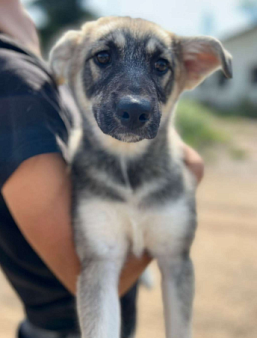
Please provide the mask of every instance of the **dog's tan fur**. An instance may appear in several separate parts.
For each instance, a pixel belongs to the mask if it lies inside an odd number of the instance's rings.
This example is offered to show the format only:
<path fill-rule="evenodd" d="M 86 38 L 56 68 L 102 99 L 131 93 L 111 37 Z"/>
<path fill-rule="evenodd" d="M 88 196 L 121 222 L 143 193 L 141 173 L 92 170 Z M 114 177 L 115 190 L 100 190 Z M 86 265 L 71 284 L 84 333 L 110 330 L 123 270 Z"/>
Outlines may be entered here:
<path fill-rule="evenodd" d="M 74 194 L 76 201 L 74 208 L 74 228 L 76 248 L 83 266 L 78 285 L 78 306 L 83 337 L 90 338 L 118 338 L 120 325 L 117 289 L 118 276 L 129 248 L 139 257 L 145 248 L 157 259 L 163 276 L 162 285 L 167 338 L 191 338 L 190 328 L 193 293 L 193 271 L 189 254 L 194 235 L 196 224 L 195 201 L 194 197 L 195 181 L 192 174 L 184 164 L 181 143 L 173 124 L 173 112 L 181 92 L 195 87 L 214 71 L 221 68 L 227 77 L 231 77 L 230 55 L 216 39 L 204 37 L 183 38 L 167 31 L 153 23 L 140 19 L 108 17 L 84 25 L 81 30 L 68 32 L 56 45 L 51 52 L 50 59 L 52 69 L 59 82 L 67 82 L 75 97 L 85 122 L 82 138 L 77 142 L 73 164 L 74 180 Z M 121 101 L 127 95 L 155 100 L 155 106 L 150 109 L 152 118 L 146 126 L 154 128 L 159 134 L 144 134 L 140 126 L 141 134 L 135 134 L 128 127 L 119 140 L 116 134 L 108 133 L 97 119 L 97 115 L 100 110 L 102 119 L 108 116 L 107 125 L 118 124 L 117 115 L 118 94 Z M 102 74 L 106 74 L 96 60 L 96 53 L 103 52 L 111 48 L 105 41 L 106 36 L 110 36 L 119 56 L 119 62 L 115 63 L 115 59 L 106 69 L 108 74 L 115 75 L 113 82 L 107 81 L 101 86 Z M 153 55 L 159 46 L 158 54 L 160 60 L 166 59 L 170 67 L 160 76 L 153 69 Z M 142 82 L 146 86 L 152 81 L 147 93 L 138 88 Z M 134 135 L 143 137 L 137 141 L 131 141 Z M 116 74 L 114 67 L 120 62 L 121 66 Z M 87 84 L 91 81 L 97 88 L 93 88 Z M 120 81 L 125 89 L 120 93 Z M 159 119 L 150 124 L 157 115 Z M 92 97 L 89 89 L 95 90 Z M 132 45 L 132 49 L 128 49 L 128 44 Z M 104 271 L 105 277 L 100 275 Z"/>
<path fill-rule="evenodd" d="M 64 35 L 62 39 L 56 45 L 50 56 L 50 60 L 54 73 L 56 74 L 57 82 L 61 84 L 68 81 L 79 93 L 82 87 L 81 81 L 82 77 L 80 73 L 83 68 L 83 64 L 90 47 L 93 54 L 100 52 L 103 46 L 101 38 L 111 32 L 114 40 L 122 51 L 126 42 L 120 28 L 127 29 L 137 38 L 143 37 L 147 35 L 151 35 L 158 38 L 167 47 L 167 51 L 172 51 L 172 47 L 176 49 L 177 44 L 182 44 L 181 57 L 182 61 L 189 61 L 197 55 L 200 61 L 207 61 L 209 66 L 189 78 L 184 64 L 175 60 L 176 64 L 176 77 L 172 94 L 166 105 L 162 107 L 163 122 L 164 124 L 165 118 L 173 108 L 180 94 L 186 89 L 192 89 L 204 80 L 204 78 L 219 68 L 224 68 L 220 55 L 223 50 L 227 59 L 231 58 L 228 52 L 222 49 L 221 44 L 216 40 L 212 38 L 182 38 L 170 32 L 163 29 L 157 24 L 140 19 L 132 19 L 129 17 L 105 17 L 95 21 L 86 23 L 82 27 L 80 31 L 70 31 Z M 139 153 L 144 149 L 144 142 L 139 146 L 132 143 L 126 143 L 118 141 L 107 135 L 99 135 L 104 145 L 116 152 L 129 154 L 131 155 Z M 91 109 L 91 103 L 82 93 L 80 96 L 85 111 Z M 92 61 L 91 67 L 93 79 L 96 80 L 100 71 Z M 149 52 L 153 51 L 156 45 L 156 40 L 151 39 L 146 47 Z M 171 62 L 171 53 L 166 53 L 165 58 Z M 213 55 L 206 54 L 205 47 L 209 43 L 208 49 Z M 174 53 L 179 52 L 174 49 Z"/>

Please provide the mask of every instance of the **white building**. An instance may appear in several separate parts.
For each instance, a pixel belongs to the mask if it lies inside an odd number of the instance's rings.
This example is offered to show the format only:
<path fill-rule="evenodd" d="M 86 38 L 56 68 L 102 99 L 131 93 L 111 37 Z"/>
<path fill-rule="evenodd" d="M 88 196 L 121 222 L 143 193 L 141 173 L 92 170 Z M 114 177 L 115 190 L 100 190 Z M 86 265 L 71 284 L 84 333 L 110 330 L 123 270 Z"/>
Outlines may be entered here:
<path fill-rule="evenodd" d="M 221 108 L 228 108 L 235 107 L 243 101 L 248 101 L 257 106 L 257 26 L 255 26 L 230 37 L 222 41 L 223 45 L 233 56 L 233 79 L 228 80 L 223 76 L 222 72 L 217 72 L 205 81 L 197 88 L 192 92 L 188 93 L 188 97 L 195 98 L 199 100 Z"/>

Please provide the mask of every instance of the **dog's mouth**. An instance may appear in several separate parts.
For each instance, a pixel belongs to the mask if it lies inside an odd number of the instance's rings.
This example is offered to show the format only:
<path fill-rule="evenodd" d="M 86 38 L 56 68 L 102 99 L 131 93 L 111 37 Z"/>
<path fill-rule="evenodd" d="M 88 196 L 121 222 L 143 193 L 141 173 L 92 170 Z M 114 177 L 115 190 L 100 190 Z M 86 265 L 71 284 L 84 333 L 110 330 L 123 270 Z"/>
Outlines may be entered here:
<path fill-rule="evenodd" d="M 134 134 L 130 133 L 121 133 L 117 132 L 119 133 L 110 133 L 107 135 L 111 136 L 116 139 L 123 142 L 130 143 L 135 143 L 141 141 L 146 138 L 139 135 Z"/>

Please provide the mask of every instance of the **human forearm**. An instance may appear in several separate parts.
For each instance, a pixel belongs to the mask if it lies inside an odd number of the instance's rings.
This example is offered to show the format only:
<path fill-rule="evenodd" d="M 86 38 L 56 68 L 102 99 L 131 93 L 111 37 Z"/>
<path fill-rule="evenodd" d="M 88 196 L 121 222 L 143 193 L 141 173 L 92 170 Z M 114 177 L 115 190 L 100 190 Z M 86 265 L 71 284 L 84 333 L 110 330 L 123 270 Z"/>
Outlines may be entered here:
<path fill-rule="evenodd" d="M 59 155 L 55 154 L 44 154 L 32 158 L 23 162 L 20 166 L 8 180 L 4 186 L 2 192 L 11 213 L 24 236 L 33 248 L 65 286 L 69 290 L 74 294 L 76 289 L 76 280 L 80 270 L 80 266 L 78 258 L 75 251 L 73 239 L 70 212 L 71 195 L 70 182 L 65 163 Z"/>
<path fill-rule="evenodd" d="M 59 155 L 55 154 L 46 154 L 37 156 L 26 161 L 21 165 L 9 179 L 5 185 L 2 191 L 7 204 L 23 235 L 46 264 L 71 293 L 75 295 L 77 278 L 80 272 L 80 264 L 76 254 L 73 239 L 70 211 L 71 207 L 71 189 L 69 177 L 65 164 Z M 120 295 L 123 295 L 135 282 L 152 259 L 145 254 L 140 260 L 130 255 L 121 274 L 119 289 Z"/>
<path fill-rule="evenodd" d="M 80 264 L 76 254 L 73 239 L 70 211 L 71 207 L 71 189 L 69 177 L 65 164 L 60 156 L 56 154 L 45 154 L 30 159 L 24 162 L 8 180 L 3 189 L 3 195 L 13 216 L 25 237 L 39 255 L 54 273 L 72 294 L 76 294 L 76 285 L 77 277 L 80 272 Z M 121 274 L 119 288 L 119 294 L 123 295 L 135 282 L 150 262 L 151 259 L 146 253 L 140 260 L 130 255 Z M 198 182 L 201 180 L 203 173 L 203 163 L 200 157 L 194 150 L 183 144 L 185 155 L 185 162 L 189 169 L 196 175 Z"/>

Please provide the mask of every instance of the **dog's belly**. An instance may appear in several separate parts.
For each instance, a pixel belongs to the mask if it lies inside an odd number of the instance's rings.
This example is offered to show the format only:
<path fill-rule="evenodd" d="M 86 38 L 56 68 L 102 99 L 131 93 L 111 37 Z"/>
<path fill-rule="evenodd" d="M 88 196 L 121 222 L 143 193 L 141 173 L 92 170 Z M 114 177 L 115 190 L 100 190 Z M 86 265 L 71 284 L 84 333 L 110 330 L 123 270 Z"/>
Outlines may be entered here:
<path fill-rule="evenodd" d="M 94 199 L 83 199 L 79 201 L 74 224 L 77 249 L 79 253 L 82 257 L 92 254 L 101 257 L 124 255 L 130 249 L 136 256 L 140 256 L 145 249 L 149 251 L 153 256 L 158 256 L 170 254 L 183 251 L 190 245 L 194 235 L 195 227 L 195 213 L 187 198 L 183 197 L 174 201 L 170 201 L 161 206 L 148 208 L 140 208 L 135 205 L 127 203 L 109 201 L 105 201 L 98 198 Z"/>

